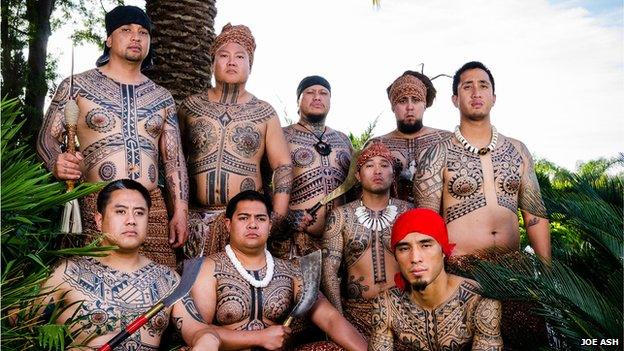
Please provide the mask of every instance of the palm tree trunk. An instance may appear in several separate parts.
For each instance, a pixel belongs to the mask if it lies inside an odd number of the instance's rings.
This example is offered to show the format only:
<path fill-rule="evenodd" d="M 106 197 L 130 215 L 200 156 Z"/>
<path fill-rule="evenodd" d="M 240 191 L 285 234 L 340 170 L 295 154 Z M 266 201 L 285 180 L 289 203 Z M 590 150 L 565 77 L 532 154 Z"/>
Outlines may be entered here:
<path fill-rule="evenodd" d="M 170 91 L 178 104 L 185 98 L 192 94 L 197 93 L 210 86 L 212 60 L 207 53 L 215 38 L 214 21 L 217 12 L 216 7 L 216 0 L 146 0 L 146 11 L 154 23 L 151 45 L 155 52 L 154 66 L 146 72 L 150 78 Z"/>

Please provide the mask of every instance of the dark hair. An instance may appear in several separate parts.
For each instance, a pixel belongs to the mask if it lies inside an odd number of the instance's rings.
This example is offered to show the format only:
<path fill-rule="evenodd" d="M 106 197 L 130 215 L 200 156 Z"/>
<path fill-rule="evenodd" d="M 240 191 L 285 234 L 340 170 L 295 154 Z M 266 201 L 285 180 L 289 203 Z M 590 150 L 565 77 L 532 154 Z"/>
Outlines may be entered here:
<path fill-rule="evenodd" d="M 256 201 L 261 202 L 265 205 L 268 215 L 271 215 L 272 211 L 272 204 L 270 199 L 264 194 L 254 190 L 246 190 L 239 193 L 229 200 L 226 209 L 225 215 L 227 219 L 232 219 L 233 215 L 236 210 L 237 206 L 240 201 Z"/>
<path fill-rule="evenodd" d="M 437 92 L 430 79 L 425 75 L 416 71 L 406 70 L 399 78 L 406 75 L 411 75 L 415 77 L 423 82 L 426 88 L 426 107 L 430 107 L 432 104 Z M 390 91 L 394 83 L 394 82 L 388 86 L 386 90 L 389 99 L 390 97 Z"/>
<path fill-rule="evenodd" d="M 123 189 L 134 190 L 138 191 L 142 195 L 145 200 L 147 204 L 148 209 L 150 209 L 152 204 L 150 195 L 148 190 L 140 183 L 136 181 L 129 179 L 120 179 L 111 182 L 102 189 L 98 195 L 97 200 L 97 211 L 101 214 L 103 214 L 104 210 L 108 204 L 111 196 L 112 192 Z"/>
<path fill-rule="evenodd" d="M 453 90 L 453 95 L 456 96 L 461 74 L 468 70 L 475 69 L 481 69 L 486 72 L 492 85 L 492 93 L 495 93 L 495 88 L 494 79 L 492 74 L 488 68 L 482 63 L 477 61 L 472 61 L 465 64 L 460 68 L 456 72 L 453 78 L 452 88 Z"/>

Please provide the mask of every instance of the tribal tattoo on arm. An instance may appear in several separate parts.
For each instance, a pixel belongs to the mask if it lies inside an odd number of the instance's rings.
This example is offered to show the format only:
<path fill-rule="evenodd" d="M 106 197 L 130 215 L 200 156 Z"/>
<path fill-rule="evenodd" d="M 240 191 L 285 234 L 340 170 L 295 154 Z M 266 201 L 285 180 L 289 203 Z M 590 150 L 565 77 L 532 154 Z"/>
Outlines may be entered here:
<path fill-rule="evenodd" d="M 371 336 L 368 342 L 369 343 L 368 350 L 371 351 L 392 351 L 394 348 L 394 340 L 391 328 L 392 319 L 389 313 L 387 302 L 388 301 L 386 292 L 383 292 L 373 300 L 373 307 L 371 325 Z"/>
<path fill-rule="evenodd" d="M 501 316 L 501 306 L 500 301 L 484 298 L 477 302 L 473 315 L 475 330 L 472 345 L 472 350 L 481 351 L 498 351 L 503 349 L 503 341 L 500 330 Z"/>
<path fill-rule="evenodd" d="M 63 133 L 65 132 L 64 119 L 64 109 L 66 104 L 69 100 L 71 95 L 70 90 L 69 78 L 65 78 L 59 85 L 43 120 L 43 124 L 38 136 L 37 145 L 37 151 L 49 171 L 52 171 L 58 155 L 62 153 L 61 147 L 63 140 Z"/>
<path fill-rule="evenodd" d="M 344 217 L 342 214 L 343 208 L 336 208 L 331 213 L 327 219 L 323 236 L 322 245 L 323 262 L 322 269 L 322 287 L 325 294 L 330 303 L 332 303 L 341 314 L 343 310 L 341 302 L 340 281 L 339 273 L 342 259 L 343 249 L 343 237 L 342 232 L 344 224 Z"/>
<path fill-rule="evenodd" d="M 519 208 L 530 213 L 535 216 L 547 219 L 548 215 L 542 198 L 538 180 L 535 171 L 532 157 L 525 145 L 521 143 L 520 151 L 525 166 L 522 173 L 519 194 Z"/>
<path fill-rule="evenodd" d="M 449 139 L 447 141 L 436 144 L 424 150 L 417 158 L 417 165 L 413 180 L 414 182 L 413 188 L 415 208 L 423 207 L 428 208 L 441 213 L 442 192 L 444 184 L 443 174 L 446 164 L 446 159 L 448 148 Z"/>
<path fill-rule="evenodd" d="M 170 100 L 165 109 L 166 117 L 164 130 L 161 136 L 160 144 L 167 183 L 167 187 L 174 205 L 179 205 L 180 202 L 188 204 L 188 179 L 186 165 L 183 152 L 178 121 L 175 111 L 175 105 L 171 96 L 168 96 Z"/>
<path fill-rule="evenodd" d="M 287 164 L 276 167 L 273 171 L 273 194 L 282 193 L 290 194 L 292 187 L 292 178 L 293 180 L 292 172 L 293 168 L 292 164 Z"/>

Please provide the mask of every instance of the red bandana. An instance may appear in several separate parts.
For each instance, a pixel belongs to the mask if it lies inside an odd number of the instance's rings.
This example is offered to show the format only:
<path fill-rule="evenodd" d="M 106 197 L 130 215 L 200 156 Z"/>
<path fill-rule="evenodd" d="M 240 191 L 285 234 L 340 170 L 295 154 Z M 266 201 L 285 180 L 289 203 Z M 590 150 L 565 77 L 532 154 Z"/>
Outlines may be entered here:
<path fill-rule="evenodd" d="M 449 243 L 447 229 L 443 218 L 437 213 L 431 209 L 420 208 L 410 210 L 400 215 L 396 220 L 392 228 L 391 241 L 391 249 L 395 253 L 396 244 L 409 234 L 416 232 L 430 236 L 437 241 L 446 257 L 450 257 L 455 244 Z M 399 271 L 394 276 L 395 284 L 404 291 L 407 282 L 403 277 Z"/>

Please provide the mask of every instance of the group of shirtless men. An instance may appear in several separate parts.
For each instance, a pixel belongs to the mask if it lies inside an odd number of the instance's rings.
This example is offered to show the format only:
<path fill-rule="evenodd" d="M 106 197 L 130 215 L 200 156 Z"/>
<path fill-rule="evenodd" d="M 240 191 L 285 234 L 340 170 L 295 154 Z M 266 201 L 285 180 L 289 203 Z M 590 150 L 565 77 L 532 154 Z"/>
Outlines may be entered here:
<path fill-rule="evenodd" d="M 112 181 L 99 193 L 80 200 L 85 233 L 99 236 L 103 244 L 118 247 L 102 258 L 78 257 L 60 262 L 44 286 L 51 291 L 43 303 L 68 307 L 56 320 L 81 330 L 73 345 L 77 349 L 94 349 L 172 291 L 181 279 L 174 269 L 181 256 L 206 256 L 191 292 L 171 308 L 163 310 L 123 343 L 119 350 L 157 350 L 170 320 L 192 349 L 278 349 L 292 346 L 291 329 L 281 325 L 301 293 L 302 279 L 297 257 L 321 248 L 323 253 L 321 295 L 307 315 L 333 342 L 321 341 L 297 347 L 310 350 L 375 350 L 502 349 L 500 302 L 480 296 L 477 282 L 449 273 L 445 266 L 494 246 L 517 252 L 520 238 L 517 211 L 521 212 L 532 249 L 545 261 L 551 257 L 549 226 L 530 152 L 521 142 L 498 133 L 490 121 L 490 111 L 496 100 L 493 75 L 481 62 L 468 62 L 454 75 L 452 102 L 460 111 L 460 122 L 454 133 L 423 126 L 423 114 L 432 104 L 437 92 L 427 76 L 408 70 L 388 86 L 387 93 L 398 129 L 370 141 L 356 159 L 348 136 L 325 125 L 330 106 L 331 84 L 320 76 L 305 77 L 296 89 L 299 121 L 282 129 L 276 110 L 244 89 L 253 65 L 255 41 L 248 27 L 226 25 L 210 50 L 215 86 L 185 99 L 177 109 L 170 93 L 140 73 L 149 55 L 152 24 L 146 14 L 137 7 L 119 6 L 106 15 L 106 47 L 95 68 L 64 80 L 59 86 L 45 118 L 38 142 L 38 152 L 58 180 Z M 356 162 L 356 176 L 361 188 L 356 200 L 346 203 L 342 196 L 313 211 L 309 210 L 345 181 L 351 162 Z M 80 109 L 76 132 L 81 151 L 75 154 L 61 151 L 65 132 L 64 107 L 73 99 Z M 167 198 L 166 202 L 158 185 L 161 163 Z M 273 172 L 269 182 L 260 172 L 265 161 Z M 262 191 L 271 188 L 272 201 Z"/>

